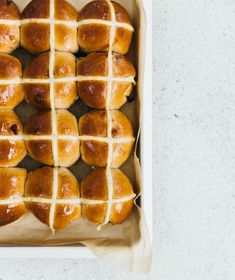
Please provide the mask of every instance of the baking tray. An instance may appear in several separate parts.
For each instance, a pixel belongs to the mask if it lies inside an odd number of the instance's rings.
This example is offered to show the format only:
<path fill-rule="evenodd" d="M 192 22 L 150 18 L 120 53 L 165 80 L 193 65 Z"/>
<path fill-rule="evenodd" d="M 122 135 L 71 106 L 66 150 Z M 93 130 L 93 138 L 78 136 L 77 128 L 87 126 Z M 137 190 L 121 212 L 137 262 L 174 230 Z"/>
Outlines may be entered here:
<path fill-rule="evenodd" d="M 144 76 L 143 88 L 141 89 L 142 109 L 140 113 L 142 122 L 141 127 L 140 150 L 141 160 L 141 177 L 143 189 L 141 197 L 141 206 L 144 211 L 151 241 L 152 241 L 152 214 L 153 210 L 152 205 L 152 11 L 152 0 L 130 0 L 136 5 L 140 11 L 141 22 L 139 35 L 139 53 L 142 57 L 142 65 L 139 66 L 139 74 Z M 0 248 L 0 258 L 96 258 L 89 249 L 82 245 L 76 244 L 77 245 L 43 247 L 33 246 L 1 245 Z M 116 0 L 114 1 L 121 2 Z"/>

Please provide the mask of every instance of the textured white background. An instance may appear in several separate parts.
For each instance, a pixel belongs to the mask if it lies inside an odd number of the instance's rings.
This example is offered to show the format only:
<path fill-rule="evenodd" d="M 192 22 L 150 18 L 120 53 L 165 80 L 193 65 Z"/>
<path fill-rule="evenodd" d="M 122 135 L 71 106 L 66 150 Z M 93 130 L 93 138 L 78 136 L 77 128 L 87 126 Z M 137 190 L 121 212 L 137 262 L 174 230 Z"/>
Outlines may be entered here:
<path fill-rule="evenodd" d="M 153 99 L 154 131 L 154 156 L 153 160 L 154 180 L 154 203 L 155 249 L 153 272 L 147 277 L 124 273 L 97 260 L 0 260 L 0 280 L 50 279 L 63 280 L 83 279 L 162 280 L 235 280 L 235 110 L 235 0 L 154 0 L 154 30 L 153 55 L 154 95 Z"/>

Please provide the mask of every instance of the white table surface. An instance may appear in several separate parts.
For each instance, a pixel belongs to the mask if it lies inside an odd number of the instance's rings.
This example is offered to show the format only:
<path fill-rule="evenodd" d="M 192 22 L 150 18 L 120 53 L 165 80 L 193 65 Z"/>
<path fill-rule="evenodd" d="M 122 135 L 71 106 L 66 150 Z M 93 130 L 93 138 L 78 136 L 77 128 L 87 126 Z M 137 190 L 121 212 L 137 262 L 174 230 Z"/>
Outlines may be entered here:
<path fill-rule="evenodd" d="M 155 194 L 155 225 L 157 230 L 155 248 L 157 252 L 153 280 L 235 280 L 235 274 L 235 0 L 154 0 L 155 7 L 154 16 L 154 63 L 153 67 L 154 75 L 154 160 L 155 176 L 154 180 Z"/>
<path fill-rule="evenodd" d="M 235 280 L 235 127 L 235 0 L 154 0 L 154 31 L 153 54 L 154 96 L 153 100 L 154 148 L 153 168 L 154 172 L 154 197 L 155 255 L 152 273 L 146 277 L 125 273 L 98 260 L 50 260 L 0 260 L 0 280 L 19 280 L 50 279 L 61 280 L 88 279 L 169 280 Z"/>

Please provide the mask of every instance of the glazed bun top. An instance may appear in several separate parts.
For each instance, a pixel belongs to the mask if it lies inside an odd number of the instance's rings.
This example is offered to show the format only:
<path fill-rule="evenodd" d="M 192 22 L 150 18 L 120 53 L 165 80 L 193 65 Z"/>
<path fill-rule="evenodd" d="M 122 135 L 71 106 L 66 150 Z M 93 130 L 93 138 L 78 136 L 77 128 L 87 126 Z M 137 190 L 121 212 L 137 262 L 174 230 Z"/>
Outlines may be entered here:
<path fill-rule="evenodd" d="M 93 204 L 84 202 L 82 206 L 82 212 L 85 217 L 91 221 L 100 224 L 104 225 L 110 222 L 113 224 L 119 224 L 123 222 L 127 219 L 131 212 L 133 206 L 135 194 L 134 193 L 132 184 L 124 173 L 118 169 L 112 169 L 108 173 L 106 169 L 100 168 L 101 169 L 96 169 L 83 179 L 81 186 L 81 195 L 82 199 L 94 200 Z M 112 196 L 110 199 L 110 192 L 112 192 Z M 96 203 L 94 201 L 98 201 L 101 203 Z"/>
<path fill-rule="evenodd" d="M 79 21 L 87 19 L 98 19 L 110 21 L 112 18 L 109 2 L 109 1 L 105 0 L 95 0 L 90 2 L 81 9 L 79 13 L 78 18 Z M 117 3 L 112 1 L 113 2 L 110 1 L 114 8 L 116 20 L 117 22 L 121 22 L 129 24 L 131 24 L 131 20 L 127 12 L 121 5 Z"/>
<path fill-rule="evenodd" d="M 21 14 L 21 19 L 25 19 L 40 18 L 49 18 L 50 10 L 50 0 L 34 0 L 30 2 L 29 3 L 24 9 Z"/>
<path fill-rule="evenodd" d="M 82 49 L 83 49 L 87 52 L 100 51 L 106 51 L 110 49 L 115 52 L 123 54 L 127 53 L 131 44 L 133 29 L 130 18 L 126 10 L 119 4 L 115 2 L 111 2 L 110 0 L 96 0 L 90 2 L 82 8 L 79 12 L 78 19 L 79 23 L 78 32 L 78 42 Z M 110 45 L 111 39 L 112 41 L 112 45 Z"/>
<path fill-rule="evenodd" d="M 24 169 L 20 168 L 4 168 L 6 169 L 1 168 L 0 171 L 0 200 L 4 199 L 15 198 L 23 196 L 24 192 L 24 185 L 27 173 L 28 172 Z"/>
<path fill-rule="evenodd" d="M 22 19 L 43 18 L 49 18 L 50 16 L 50 1 L 48 0 L 32 0 L 25 8 L 22 13 L 21 16 Z M 55 13 L 54 18 L 57 20 L 62 20 L 69 21 L 73 20 L 76 21 L 77 19 L 77 12 L 76 10 L 71 4 L 64 0 L 56 0 L 54 1 L 55 5 Z"/>
<path fill-rule="evenodd" d="M 1 83 L 0 88 L 0 110 L 5 109 L 12 109 L 16 106 L 21 102 L 22 102 L 24 98 L 24 94 L 22 86 L 20 83 L 15 83 L 10 80 L 17 80 L 21 78 L 22 74 L 22 68 L 21 63 L 16 57 L 6 54 L 0 53 L 0 79 Z"/>
<path fill-rule="evenodd" d="M 26 211 L 24 202 L 22 198 L 24 194 L 24 186 L 27 173 L 25 169 L 17 168 L 0 168 L 0 202 L 1 200 L 0 209 L 0 226 L 7 225 L 19 219 Z"/>
<path fill-rule="evenodd" d="M 0 0 L 0 19 L 2 23 L 0 25 L 0 52 L 3 53 L 10 53 L 12 52 L 19 47 L 20 41 L 20 26 L 19 21 L 20 17 L 20 13 L 18 8 L 14 2 L 9 0 Z M 11 22 L 6 22 L 8 21 L 13 21 Z"/>
<path fill-rule="evenodd" d="M 97 109 L 118 109 L 127 102 L 127 98 L 131 93 L 136 80 L 134 80 L 136 73 L 135 69 L 132 63 L 125 57 L 119 54 L 115 53 L 112 56 L 112 76 L 110 76 L 110 70 L 111 66 L 108 61 L 108 57 L 107 53 L 90 53 L 87 57 L 79 59 L 77 64 L 78 82 L 77 84 L 78 88 L 77 87 L 78 94 L 81 99 L 87 106 Z M 112 87 L 108 87 L 108 83 L 112 81 Z"/>
<path fill-rule="evenodd" d="M 26 122 L 24 131 L 26 136 L 26 147 L 29 155 L 34 159 L 48 165 L 55 166 L 59 166 L 68 167 L 74 164 L 78 159 L 80 155 L 79 151 L 78 128 L 76 117 L 67 110 L 57 110 L 55 115 L 50 111 L 44 111 L 38 112 L 30 117 L 28 121 Z M 56 131 L 53 131 L 53 127 L 56 127 Z"/>
<path fill-rule="evenodd" d="M 3 136 L 11 136 L 22 135 L 23 133 L 23 128 L 21 123 L 18 117 L 13 110 L 0 110 L 0 135 Z"/>
<path fill-rule="evenodd" d="M 20 78 L 22 75 L 22 68 L 21 63 L 16 57 L 6 54 L 0 53 L 0 80 L 7 80 Z"/>
<path fill-rule="evenodd" d="M 107 137 L 108 133 L 107 128 L 108 130 L 108 126 L 107 113 L 104 111 L 100 111 L 96 110 L 98 111 L 92 111 L 82 116 L 79 121 L 79 131 L 80 135 L 88 135 L 102 137 Z M 113 138 L 132 137 L 133 137 L 133 129 L 129 120 L 126 115 L 119 111 L 113 110 L 111 111 L 112 119 L 112 128 L 111 132 Z"/>
<path fill-rule="evenodd" d="M 77 68 L 78 75 L 87 76 L 108 76 L 108 57 L 107 53 L 91 53 L 86 57 L 78 60 Z M 133 65 L 126 57 L 116 53 L 115 52 L 112 56 L 112 76 L 115 77 L 130 77 L 134 78 L 136 74 L 135 69 Z"/>
<path fill-rule="evenodd" d="M 106 170 L 107 169 L 101 168 L 93 170 L 89 175 L 84 178 L 81 184 L 81 194 L 82 198 L 94 200 L 99 200 L 108 201 L 108 195 L 109 189 Z M 127 177 L 121 170 L 117 169 L 112 169 L 111 172 L 113 184 L 112 182 L 112 190 L 113 194 L 112 199 L 117 199 L 130 196 L 134 194 L 132 185 L 130 181 Z"/>
<path fill-rule="evenodd" d="M 77 32 L 77 12 L 74 7 L 64 0 L 57 0 L 53 1 L 43 0 L 33 0 L 24 9 L 21 16 L 22 20 L 21 33 L 21 46 L 31 53 L 36 54 L 41 53 L 52 49 L 74 53 L 78 51 Z M 54 4 L 54 7 L 50 7 L 50 4 Z"/>
<path fill-rule="evenodd" d="M 29 172 L 28 177 L 26 183 L 25 192 L 25 196 L 27 197 L 50 198 L 52 198 L 53 192 L 53 183 L 56 179 L 55 177 L 54 168 L 50 167 L 42 167 L 44 168 L 37 169 L 33 171 Z M 58 186 L 56 186 L 57 189 L 56 198 L 61 199 L 67 199 L 76 198 L 80 197 L 80 194 L 78 182 L 71 172 L 65 168 L 59 168 L 56 174 L 58 177 Z"/>
<path fill-rule="evenodd" d="M 23 87 L 24 88 L 25 98 L 28 103 L 32 105 L 36 108 L 40 110 L 47 110 L 52 107 L 51 102 L 50 94 L 49 65 L 50 56 L 49 52 L 41 54 L 33 59 L 26 67 L 24 71 L 23 77 L 27 79 L 34 79 L 29 83 L 25 83 Z M 53 80 L 52 85 L 54 88 L 54 107 L 57 109 L 65 109 L 70 107 L 74 102 L 77 98 L 77 94 L 76 81 L 69 80 L 63 79 L 67 77 L 70 78 L 74 78 L 76 74 L 76 58 L 73 54 L 65 52 L 56 52 L 54 62 L 54 69 L 53 73 L 56 80 L 57 81 Z M 48 83 L 39 83 L 41 79 L 48 79 Z M 59 78 L 63 78 L 62 80 Z"/>
<path fill-rule="evenodd" d="M 25 134 L 28 135 L 51 135 L 52 133 L 51 115 L 51 111 L 46 111 L 42 112 L 38 112 L 30 117 L 30 119 L 26 122 L 25 127 Z M 76 120 L 75 116 L 70 113 L 69 111 L 65 110 L 58 110 L 57 113 L 57 131 L 58 135 L 74 135 L 74 136 L 78 135 L 77 121 Z"/>
<path fill-rule="evenodd" d="M 25 145 L 23 139 L 23 130 L 22 125 L 19 119 L 13 110 L 0 110 L 0 135 L 2 139 L 0 139 L 0 167 L 11 167 L 15 166 L 25 157 L 26 153 Z"/>
<path fill-rule="evenodd" d="M 0 0 L 0 19 L 12 20 L 16 20 L 20 19 L 20 12 L 17 6 L 13 1 L 9 0 Z"/>
<path fill-rule="evenodd" d="M 113 110 L 110 112 L 110 116 L 111 122 L 108 122 L 108 116 L 106 111 L 92 111 L 88 113 L 83 115 L 79 120 L 79 135 L 85 138 L 81 139 L 81 154 L 82 158 L 87 164 L 98 167 L 106 167 L 109 163 L 112 168 L 117 168 L 121 166 L 128 158 L 130 156 L 135 138 L 133 136 L 133 130 L 130 122 L 126 115 L 119 111 Z"/>
<path fill-rule="evenodd" d="M 51 53 L 47 52 L 39 55 L 32 60 L 26 67 L 23 74 L 24 78 L 41 79 L 49 79 L 49 64 L 50 54 Z M 76 59 L 74 55 L 70 53 L 62 52 L 56 52 L 55 54 L 54 73 L 54 77 L 57 78 L 71 77 L 75 76 L 76 70 Z"/>
<path fill-rule="evenodd" d="M 25 196 L 28 198 L 27 207 L 39 220 L 50 227 L 53 232 L 58 229 L 64 229 L 73 220 L 80 218 L 81 211 L 81 207 L 79 203 L 73 203 L 73 199 L 78 199 L 80 196 L 79 186 L 78 182 L 72 173 L 67 168 L 56 168 L 44 167 L 30 172 L 29 172 L 25 188 Z"/>

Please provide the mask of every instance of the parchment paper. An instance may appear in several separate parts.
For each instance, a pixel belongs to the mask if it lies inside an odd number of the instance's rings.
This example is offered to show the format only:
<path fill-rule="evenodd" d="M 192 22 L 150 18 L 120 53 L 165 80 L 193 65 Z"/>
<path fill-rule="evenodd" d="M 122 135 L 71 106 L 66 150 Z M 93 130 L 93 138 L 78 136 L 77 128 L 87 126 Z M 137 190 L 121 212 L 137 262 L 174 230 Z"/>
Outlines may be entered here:
<path fill-rule="evenodd" d="M 57 231 L 55 235 L 52 235 L 49 227 L 43 224 L 38 220 L 29 212 L 17 221 L 9 225 L 0 228 L 0 244 L 7 244 L 30 245 L 41 246 L 56 245 L 77 244 L 79 253 L 79 243 L 88 247 L 98 257 L 116 265 L 127 271 L 143 273 L 149 273 L 151 262 L 151 246 L 147 227 L 143 211 L 141 209 L 141 199 L 137 198 L 135 206 L 131 215 L 123 224 L 114 226 L 110 224 L 106 225 L 98 232 L 97 225 L 82 217 L 77 221 L 72 222 L 65 230 Z M 134 23 L 135 33 L 130 53 L 128 55 L 134 64 L 138 73 L 137 81 L 138 85 L 133 94 L 134 100 L 128 103 L 121 109 L 130 119 L 134 128 L 136 138 L 138 139 L 141 123 L 141 108 L 144 56 L 144 46 L 143 31 L 145 27 L 144 12 L 141 4 L 141 0 L 114 0 L 125 7 L 128 11 Z M 126 162 L 121 168 L 123 172 L 127 175 L 132 182 L 136 193 L 139 197 L 142 191 L 141 180 L 141 172 L 139 160 L 139 148 L 142 144 L 137 141 L 135 150 Z M 74 165 L 70 169 L 79 181 L 91 171 L 91 167 L 87 166 L 81 159 Z M 23 123 L 36 111 L 31 106 L 23 102 L 15 110 Z M 77 101 L 69 110 L 78 118 L 90 109 L 85 106 L 81 102 Z M 43 165 L 27 157 L 18 166 L 31 170 L 43 166 Z M 22 49 L 19 49 L 12 53 L 22 61 L 24 67 L 33 57 Z M 67 0 L 79 10 L 79 9 L 90 0 Z M 21 10 L 23 9 L 30 0 L 14 0 Z"/>

